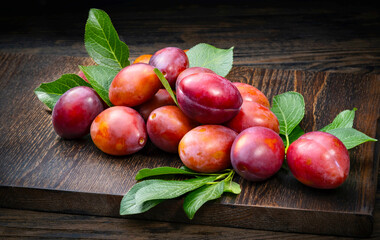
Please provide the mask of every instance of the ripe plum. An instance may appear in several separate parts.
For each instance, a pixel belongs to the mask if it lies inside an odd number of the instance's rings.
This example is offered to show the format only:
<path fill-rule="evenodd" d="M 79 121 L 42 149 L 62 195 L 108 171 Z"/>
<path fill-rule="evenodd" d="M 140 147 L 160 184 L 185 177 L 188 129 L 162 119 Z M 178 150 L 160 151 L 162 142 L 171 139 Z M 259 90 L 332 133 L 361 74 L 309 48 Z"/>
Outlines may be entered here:
<path fill-rule="evenodd" d="M 174 47 L 168 47 L 160 50 L 155 53 L 150 59 L 149 64 L 158 69 L 162 72 L 164 76 L 168 81 L 172 88 L 174 88 L 176 80 L 179 74 L 187 68 L 189 67 L 189 61 L 187 56 L 185 52 L 181 49 Z"/>
<path fill-rule="evenodd" d="M 279 122 L 275 114 L 271 110 L 264 106 L 256 102 L 244 101 L 243 102 L 242 106 L 239 112 L 236 116 L 226 123 L 226 126 L 230 128 L 239 133 L 248 128 L 258 126 L 265 127 L 271 129 L 277 133 L 279 133 Z"/>
<path fill-rule="evenodd" d="M 109 96 L 110 100 L 114 105 L 119 106 L 125 106 L 132 107 L 136 106 L 145 102 L 151 98 L 155 95 L 162 85 L 159 79 L 155 73 L 153 67 L 147 64 L 143 63 L 137 63 L 128 66 L 124 68 L 116 75 L 111 84 L 109 90 Z"/>
<path fill-rule="evenodd" d="M 237 87 L 242 96 L 244 102 L 245 101 L 251 101 L 256 102 L 268 108 L 270 108 L 269 100 L 267 98 L 262 92 L 253 86 L 245 83 L 236 82 L 232 83 Z"/>
<path fill-rule="evenodd" d="M 111 155 L 128 155 L 137 152 L 145 146 L 147 139 L 146 127 L 143 118 L 139 115 L 137 111 L 131 108 L 122 106 L 114 106 L 105 110 L 95 118 L 91 126 L 91 137 L 95 145 L 104 152 Z"/>
<path fill-rule="evenodd" d="M 342 142 L 336 137 L 331 134 L 324 132 L 319 132 L 318 131 L 306 133 L 290 145 L 287 152 L 287 161 L 289 168 L 297 180 L 306 185 L 314 188 L 329 189 L 336 188 L 342 184 L 348 177 L 350 166 L 350 160 L 348 151 Z"/>
<path fill-rule="evenodd" d="M 156 109 L 163 106 L 171 105 L 175 105 L 175 103 L 173 99 L 169 94 L 166 89 L 159 89 L 158 91 L 151 99 L 137 107 L 139 113 L 140 113 L 144 120 L 147 120 L 151 112 Z"/>
<path fill-rule="evenodd" d="M 178 103 L 182 111 L 188 116 L 198 122 L 205 124 L 219 124 L 227 121 L 233 118 L 239 111 L 243 101 L 238 89 L 228 80 L 216 74 L 210 73 L 195 73 L 184 78 L 180 81 L 176 90 Z"/>
<path fill-rule="evenodd" d="M 147 130 L 150 140 L 159 148 L 165 151 L 174 153 L 178 153 L 178 145 L 180 141 L 185 134 L 196 126 L 196 123 L 185 115 L 177 106 L 164 106 L 154 110 L 150 115 L 147 121 Z"/>
<path fill-rule="evenodd" d="M 279 135 L 271 129 L 262 127 L 251 127 L 240 133 L 236 138 L 231 149 L 231 163 L 236 172 L 242 177 L 250 181 L 262 181 L 274 175 L 282 166 L 285 154 L 283 141 Z"/>
<path fill-rule="evenodd" d="M 104 110 L 103 102 L 94 90 L 88 87 L 83 86 L 79 86 L 70 89 L 63 94 L 56 103 L 52 113 L 52 121 L 55 132 L 63 138 L 68 139 L 80 138 L 90 133 L 90 126 L 95 117 Z"/>
<path fill-rule="evenodd" d="M 180 158 L 185 166 L 195 171 L 207 173 L 216 172 L 226 169 L 231 165 L 230 156 L 230 152 L 232 144 L 237 134 L 236 132 L 226 127 L 219 125 L 202 125 L 190 130 L 182 139 L 179 144 L 178 150 Z"/>

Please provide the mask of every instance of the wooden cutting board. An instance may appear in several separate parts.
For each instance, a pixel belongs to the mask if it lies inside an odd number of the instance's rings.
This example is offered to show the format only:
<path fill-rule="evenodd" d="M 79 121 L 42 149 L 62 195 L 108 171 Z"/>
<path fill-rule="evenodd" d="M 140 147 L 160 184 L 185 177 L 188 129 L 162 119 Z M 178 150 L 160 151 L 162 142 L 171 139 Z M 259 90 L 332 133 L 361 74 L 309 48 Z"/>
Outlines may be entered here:
<path fill-rule="evenodd" d="M 179 157 L 175 154 L 169 154 L 159 150 L 150 143 L 141 152 L 125 157 L 115 157 L 104 154 L 96 148 L 88 136 L 82 139 L 69 141 L 60 139 L 55 133 L 52 127 L 50 114 L 32 91 L 41 83 L 53 81 L 65 73 L 75 73 L 79 71 L 77 66 L 93 64 L 88 58 L 8 54 L 2 53 L 0 60 L 0 207 L 56 212 L 119 217 L 119 205 L 122 197 L 135 183 L 134 177 L 140 168 L 152 168 L 160 166 L 182 166 Z M 133 218 L 271 230 L 354 236 L 369 236 L 372 231 L 379 158 L 378 143 L 370 142 L 350 150 L 351 170 L 348 180 L 340 187 L 334 190 L 318 190 L 304 186 L 295 180 L 291 173 L 281 169 L 275 176 L 266 181 L 258 183 L 250 183 L 236 176 L 235 180 L 241 184 L 242 190 L 241 195 L 227 195 L 215 201 L 208 203 L 199 210 L 192 221 L 188 220 L 182 208 L 183 199 L 167 200 L 144 214 L 129 216 Z M 297 91 L 304 95 L 306 106 L 306 114 L 301 126 L 308 131 L 319 129 L 332 121 L 341 110 L 357 108 L 354 127 L 372 137 L 376 137 L 379 116 L 380 90 L 380 75 L 348 74 L 265 69 L 254 69 L 250 67 L 234 67 L 228 76 L 230 80 L 250 83 L 263 91 L 269 99 L 278 94 L 288 91 Z"/>

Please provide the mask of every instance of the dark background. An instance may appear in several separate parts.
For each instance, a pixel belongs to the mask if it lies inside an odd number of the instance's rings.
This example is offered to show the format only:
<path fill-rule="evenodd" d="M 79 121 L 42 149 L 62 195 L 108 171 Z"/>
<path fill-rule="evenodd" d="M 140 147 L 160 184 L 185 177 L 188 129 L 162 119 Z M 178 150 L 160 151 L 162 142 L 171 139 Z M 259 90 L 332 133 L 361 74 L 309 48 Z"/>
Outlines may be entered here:
<path fill-rule="evenodd" d="M 301 69 L 321 71 L 361 72 L 378 73 L 380 65 L 380 13 L 374 2 L 358 1 L 352 3 L 345 1 L 189 1 L 122 1 L 118 0 L 108 1 L 71 1 L 32 1 L 24 2 L 14 1 L 8 6 L 2 6 L 0 18 L 0 51 L 78 56 L 87 56 L 83 43 L 85 22 L 91 7 L 104 9 L 109 15 L 122 40 L 129 46 L 131 60 L 142 54 L 151 54 L 163 47 L 174 46 L 187 49 L 203 41 L 220 48 L 234 47 L 234 65 L 249 65 L 262 68 Z"/>

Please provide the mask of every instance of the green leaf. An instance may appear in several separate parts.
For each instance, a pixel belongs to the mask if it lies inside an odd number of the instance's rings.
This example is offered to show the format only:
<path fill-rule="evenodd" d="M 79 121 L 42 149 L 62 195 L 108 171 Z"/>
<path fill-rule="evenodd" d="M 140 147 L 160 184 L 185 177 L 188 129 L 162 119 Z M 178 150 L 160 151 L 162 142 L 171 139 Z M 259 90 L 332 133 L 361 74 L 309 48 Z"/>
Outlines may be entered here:
<path fill-rule="evenodd" d="M 187 195 L 184 201 L 183 208 L 189 219 L 193 219 L 194 215 L 201 206 L 208 201 L 220 198 L 224 191 L 224 181 L 223 181 L 218 182 L 218 183 L 210 185 L 206 185 L 192 192 Z"/>
<path fill-rule="evenodd" d="M 365 142 L 372 141 L 377 141 L 376 139 L 372 138 L 361 132 L 355 129 L 351 128 L 336 128 L 338 129 L 334 129 L 327 131 L 327 132 L 335 136 L 341 140 L 346 147 L 347 149 L 351 149 Z"/>
<path fill-rule="evenodd" d="M 129 59 L 129 51 L 128 47 L 124 42 L 120 41 L 119 37 L 113 25 L 109 16 L 104 11 L 97 9 L 91 9 L 86 23 L 85 30 L 85 47 L 88 53 L 94 61 L 98 64 L 102 66 L 106 66 L 116 70 L 120 70 L 130 64 Z"/>
<path fill-rule="evenodd" d="M 165 89 L 167 90 L 169 94 L 172 98 L 178 107 L 179 107 L 177 99 L 175 94 L 171 88 L 169 83 L 165 77 L 164 76 L 159 69 L 155 68 L 154 67 L 154 71 L 160 80 Z"/>
<path fill-rule="evenodd" d="M 241 192 L 241 188 L 239 184 L 233 181 L 229 180 L 230 181 L 225 182 L 224 187 L 224 192 L 227 192 L 235 194 L 240 194 Z"/>
<path fill-rule="evenodd" d="M 163 199 L 147 201 L 140 204 L 136 203 L 135 196 L 136 192 L 142 188 L 154 183 L 154 181 L 143 181 L 134 185 L 122 199 L 120 206 L 120 215 L 125 215 L 136 214 L 140 213 L 145 212 L 157 205 L 163 201 Z"/>
<path fill-rule="evenodd" d="M 303 96 L 299 93 L 295 92 L 288 92 L 281 94 L 274 97 L 272 106 L 271 111 L 275 114 L 279 121 L 280 133 L 288 138 L 291 133 L 296 126 L 300 123 L 304 116 L 305 112 L 305 105 Z M 289 144 L 287 140 L 286 150 Z"/>
<path fill-rule="evenodd" d="M 186 53 L 189 59 L 189 67 L 204 67 L 213 70 L 217 74 L 223 77 L 227 75 L 232 68 L 233 60 L 233 46 L 229 49 L 221 49 L 205 43 L 200 43 L 190 49 Z"/>
<path fill-rule="evenodd" d="M 208 177 L 202 177 L 185 180 L 180 181 L 178 180 L 144 180 L 147 181 L 154 181 L 153 183 L 141 188 L 137 191 L 135 195 L 135 199 L 137 204 L 141 204 L 148 201 L 159 199 L 170 199 L 178 197 L 186 193 L 194 190 L 206 184 L 215 180 L 216 176 L 212 176 Z"/>
<path fill-rule="evenodd" d="M 327 132 L 333 129 L 344 128 L 352 128 L 355 116 L 355 111 L 358 109 L 356 108 L 352 109 L 354 110 L 345 110 L 338 114 L 335 118 L 332 123 L 324 127 L 320 130 L 319 131 Z"/>
<path fill-rule="evenodd" d="M 295 141 L 304 134 L 306 133 L 304 131 L 298 124 L 293 130 L 288 137 L 289 137 L 289 144 L 293 143 Z M 286 137 L 284 135 L 280 135 L 285 145 L 286 145 Z"/>
<path fill-rule="evenodd" d="M 109 99 L 109 89 L 110 85 L 117 74 L 118 72 L 117 70 L 111 69 L 107 67 L 95 65 L 91 66 L 79 66 L 94 89 L 103 100 L 104 101 L 105 101 L 108 106 L 113 106 Z"/>
<path fill-rule="evenodd" d="M 75 74 L 64 74 L 58 79 L 52 82 L 39 84 L 41 85 L 34 90 L 34 91 L 40 101 L 42 101 L 48 107 L 52 110 L 54 107 L 59 98 L 68 90 L 74 87 L 80 86 L 84 86 L 91 87 L 91 85 L 82 79 L 82 78 Z"/>
<path fill-rule="evenodd" d="M 176 175 L 174 174 L 191 175 L 211 175 L 209 174 L 204 174 L 192 171 L 189 171 L 177 168 L 169 167 L 159 167 L 157 168 L 152 169 L 144 168 L 146 169 L 141 169 L 136 175 L 135 179 L 138 180 L 140 180 L 149 177 L 163 175 L 167 175 L 171 174 Z"/>

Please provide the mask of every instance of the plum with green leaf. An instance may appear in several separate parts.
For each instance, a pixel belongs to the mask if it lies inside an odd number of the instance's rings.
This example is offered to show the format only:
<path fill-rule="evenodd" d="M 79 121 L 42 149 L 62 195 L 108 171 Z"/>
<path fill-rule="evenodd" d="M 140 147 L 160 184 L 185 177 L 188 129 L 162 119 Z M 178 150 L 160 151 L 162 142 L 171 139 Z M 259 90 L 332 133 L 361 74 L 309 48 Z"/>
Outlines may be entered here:
<path fill-rule="evenodd" d="M 298 181 L 308 186 L 316 188 L 327 189 L 337 188 L 344 183 L 348 176 L 350 168 L 350 160 L 348 151 L 344 144 L 338 138 L 331 134 L 324 132 L 315 131 L 307 133 L 302 136 L 290 145 L 287 152 L 287 162 L 290 170 Z"/>
<path fill-rule="evenodd" d="M 181 49 L 174 47 L 167 47 L 156 51 L 150 59 L 149 64 L 160 70 L 168 81 L 171 87 L 174 88 L 175 86 L 176 80 L 179 74 L 183 71 L 189 67 L 189 60 L 185 52 Z"/>

